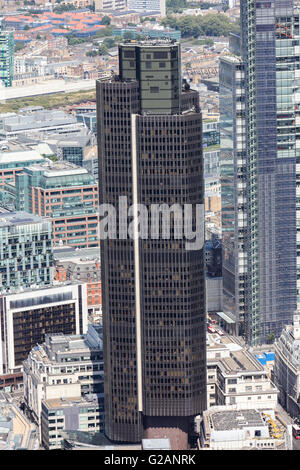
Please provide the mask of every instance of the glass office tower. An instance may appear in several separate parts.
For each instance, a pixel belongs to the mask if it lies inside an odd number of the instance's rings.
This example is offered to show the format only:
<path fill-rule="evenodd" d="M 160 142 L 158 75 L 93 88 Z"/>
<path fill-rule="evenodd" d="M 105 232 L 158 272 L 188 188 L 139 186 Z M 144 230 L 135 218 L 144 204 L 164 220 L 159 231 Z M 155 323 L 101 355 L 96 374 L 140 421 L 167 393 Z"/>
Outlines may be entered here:
<path fill-rule="evenodd" d="M 220 82 L 222 205 L 224 252 L 223 262 L 225 310 L 237 323 L 237 331 L 245 336 L 250 344 L 263 343 L 279 336 L 285 324 L 290 323 L 297 304 L 296 241 L 296 161 L 300 156 L 297 142 L 300 137 L 297 84 L 299 73 L 299 13 L 294 12 L 292 0 L 254 1 L 241 1 L 241 39 L 239 47 L 237 37 L 233 42 L 235 55 L 220 61 Z"/>
<path fill-rule="evenodd" d="M 203 247 L 187 251 L 184 239 L 175 239 L 176 226 L 172 225 L 170 239 L 163 239 L 160 226 L 159 237 L 148 236 L 132 240 L 125 231 L 127 205 L 121 214 L 117 213 L 117 239 L 101 239 L 101 265 L 102 273 L 105 382 L 105 429 L 109 438 L 119 441 L 139 442 L 143 437 L 170 437 L 174 449 L 187 449 L 189 427 L 193 417 L 206 408 L 205 295 L 204 258 Z M 182 90 L 180 75 L 180 46 L 177 42 L 163 40 L 124 43 L 119 49 L 120 75 L 97 83 L 97 102 L 98 116 L 100 204 L 109 203 L 118 209 L 120 196 L 126 196 L 128 204 L 143 204 L 150 215 L 152 204 L 200 204 L 204 202 L 202 142 L 202 124 L 198 94 L 187 87 Z"/>
<path fill-rule="evenodd" d="M 13 31 L 5 31 L 3 28 L 3 22 L 0 18 L 0 81 L 4 87 L 8 87 L 12 86 L 12 83 L 14 71 L 14 40 Z"/>

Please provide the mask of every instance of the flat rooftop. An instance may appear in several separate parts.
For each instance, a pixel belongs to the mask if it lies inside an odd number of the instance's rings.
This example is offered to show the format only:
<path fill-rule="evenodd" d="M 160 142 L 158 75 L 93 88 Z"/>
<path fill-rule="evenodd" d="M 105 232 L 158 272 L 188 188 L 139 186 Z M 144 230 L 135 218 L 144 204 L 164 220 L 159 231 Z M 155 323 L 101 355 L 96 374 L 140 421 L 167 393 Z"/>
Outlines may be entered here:
<path fill-rule="evenodd" d="M 215 431 L 224 431 L 236 429 L 242 429 L 245 427 L 250 427 L 265 426 L 266 424 L 262 417 L 261 413 L 259 411 L 252 409 L 247 410 L 233 410 L 225 411 L 227 410 L 213 412 L 209 415 Z"/>
<path fill-rule="evenodd" d="M 119 45 L 123 46 L 127 46 L 129 45 L 137 47 L 158 47 L 167 46 L 165 47 L 174 46 L 179 46 L 180 42 L 174 39 L 170 38 L 157 38 L 149 39 L 151 38 L 146 38 L 138 41 L 134 40 L 123 40 L 123 42 Z"/>
<path fill-rule="evenodd" d="M 227 352 L 226 357 L 221 357 L 207 360 L 215 362 L 216 360 L 221 363 L 227 373 L 236 373 L 249 371 L 250 372 L 261 372 L 264 370 L 262 366 L 256 358 L 239 344 L 229 335 L 225 335 L 221 337 L 217 334 L 208 334 L 208 342 L 207 351 L 216 349 L 220 350 L 222 349 Z"/>
<path fill-rule="evenodd" d="M 37 215 L 28 213 L 26 212 L 18 211 L 16 212 L 11 212 L 1 213 L 0 216 L 0 227 L 21 225 L 34 224 L 44 222 L 47 220 Z"/>
<path fill-rule="evenodd" d="M 44 400 L 44 402 L 45 406 L 49 409 L 62 408 L 72 406 L 79 406 L 91 404 L 95 403 L 95 401 L 88 400 L 84 397 L 78 396 L 79 397 L 63 398 L 57 398 Z"/>
<path fill-rule="evenodd" d="M 98 247 L 87 248 L 77 249 L 77 250 L 73 247 L 68 247 L 62 246 L 64 247 L 55 247 L 53 251 L 55 261 L 62 261 L 60 262 L 67 261 L 94 261 L 100 258 L 100 248 Z"/>
<path fill-rule="evenodd" d="M 4 152 L 0 152 L 0 166 L 4 164 L 24 162 L 24 163 L 28 161 L 32 162 L 35 161 L 43 161 L 44 159 L 37 151 L 33 150 L 22 150 L 20 151 L 14 151 L 12 152 L 8 151 Z"/>
<path fill-rule="evenodd" d="M 45 161 L 45 163 L 29 165 L 28 169 L 32 171 L 37 170 L 44 170 L 44 176 L 49 177 L 64 176 L 68 175 L 83 174 L 88 174 L 88 170 L 72 163 L 71 162 L 63 161 L 51 162 L 53 161 Z"/>

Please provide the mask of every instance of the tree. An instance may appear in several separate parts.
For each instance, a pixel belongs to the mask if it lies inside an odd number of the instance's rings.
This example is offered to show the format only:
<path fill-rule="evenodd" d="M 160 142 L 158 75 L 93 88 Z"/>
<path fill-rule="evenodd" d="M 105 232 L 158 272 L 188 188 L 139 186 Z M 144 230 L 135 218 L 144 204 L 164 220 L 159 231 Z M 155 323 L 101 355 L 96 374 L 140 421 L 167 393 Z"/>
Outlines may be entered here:
<path fill-rule="evenodd" d="M 134 38 L 134 34 L 131 32 L 127 31 L 123 34 L 123 38 L 129 40 L 135 39 Z"/>
<path fill-rule="evenodd" d="M 212 13 L 204 16 L 182 16 L 177 18 L 169 16 L 162 20 L 161 24 L 180 30 L 183 37 L 193 37 L 195 38 L 199 36 L 228 36 L 230 32 L 239 32 L 239 24 L 231 22 L 230 19 L 220 12 L 216 14 Z"/>
<path fill-rule="evenodd" d="M 97 50 L 93 50 L 86 52 L 86 56 L 90 57 L 94 57 L 98 55 L 98 54 Z"/>
<path fill-rule="evenodd" d="M 24 42 L 16 42 L 15 44 L 14 51 L 17 52 L 25 48 L 26 46 Z"/>
<path fill-rule="evenodd" d="M 267 339 L 268 343 L 273 343 L 275 339 L 275 337 L 274 332 L 271 332 L 268 336 L 268 338 Z"/>
<path fill-rule="evenodd" d="M 181 13 L 183 9 L 187 7 L 187 1 L 185 0 L 167 0 L 166 3 L 166 9 L 167 13 Z"/>
<path fill-rule="evenodd" d="M 99 47 L 98 51 L 98 55 L 103 56 L 101 55 L 106 55 L 108 51 L 108 49 L 106 45 L 105 44 L 101 44 Z"/>
<path fill-rule="evenodd" d="M 109 26 L 111 22 L 111 21 L 110 17 L 106 16 L 103 16 L 101 22 L 102 25 L 105 25 Z"/>
<path fill-rule="evenodd" d="M 113 47 L 115 46 L 115 42 L 113 38 L 105 38 L 103 42 L 103 43 L 108 49 Z"/>

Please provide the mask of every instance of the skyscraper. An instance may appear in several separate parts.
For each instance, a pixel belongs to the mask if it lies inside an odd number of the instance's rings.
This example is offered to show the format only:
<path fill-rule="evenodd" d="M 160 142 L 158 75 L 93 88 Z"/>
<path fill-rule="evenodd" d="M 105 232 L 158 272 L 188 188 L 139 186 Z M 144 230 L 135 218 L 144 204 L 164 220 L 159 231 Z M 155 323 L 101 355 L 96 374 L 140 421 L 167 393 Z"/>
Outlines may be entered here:
<path fill-rule="evenodd" d="M 202 125 L 198 94 L 187 86 L 182 90 L 180 72 L 180 45 L 173 41 L 148 41 L 139 43 L 129 42 L 119 46 L 119 76 L 97 82 L 100 205 L 106 203 L 118 208 L 117 219 L 118 232 L 115 239 L 101 239 L 102 298 L 104 339 L 106 433 L 112 440 L 138 442 L 144 437 L 169 436 L 175 449 L 186 448 L 190 419 L 205 408 L 206 357 L 205 332 L 205 287 L 203 246 L 193 250 L 188 250 L 183 239 L 176 239 L 176 225 L 172 225 L 169 239 L 164 239 L 160 228 L 159 235 L 133 239 L 125 231 L 127 209 L 133 204 L 143 205 L 150 215 L 152 205 L 195 204 L 203 205 Z M 127 206 L 120 210 L 120 196 L 127 196 Z"/>
<path fill-rule="evenodd" d="M 296 163 L 300 156 L 298 141 L 300 134 L 298 126 L 299 114 L 299 97 L 297 85 L 300 67 L 299 56 L 299 13 L 293 11 L 293 0 L 279 0 L 267 1 L 241 0 L 241 38 L 232 37 L 232 50 L 236 54 L 220 60 L 220 109 L 222 200 L 224 307 L 224 311 L 237 322 L 237 332 L 243 333 L 249 343 L 254 344 L 265 342 L 279 336 L 285 324 L 290 323 L 297 304 L 296 241 Z"/>

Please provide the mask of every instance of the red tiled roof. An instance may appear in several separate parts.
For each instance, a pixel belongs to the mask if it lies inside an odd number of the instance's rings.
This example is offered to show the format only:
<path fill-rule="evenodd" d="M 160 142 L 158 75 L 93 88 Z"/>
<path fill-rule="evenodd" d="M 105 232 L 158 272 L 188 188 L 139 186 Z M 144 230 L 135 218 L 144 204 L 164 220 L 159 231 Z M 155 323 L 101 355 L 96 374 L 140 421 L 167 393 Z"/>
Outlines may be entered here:
<path fill-rule="evenodd" d="M 66 33 L 67 35 L 68 31 L 65 29 L 59 28 L 55 28 L 50 31 L 53 33 Z"/>

